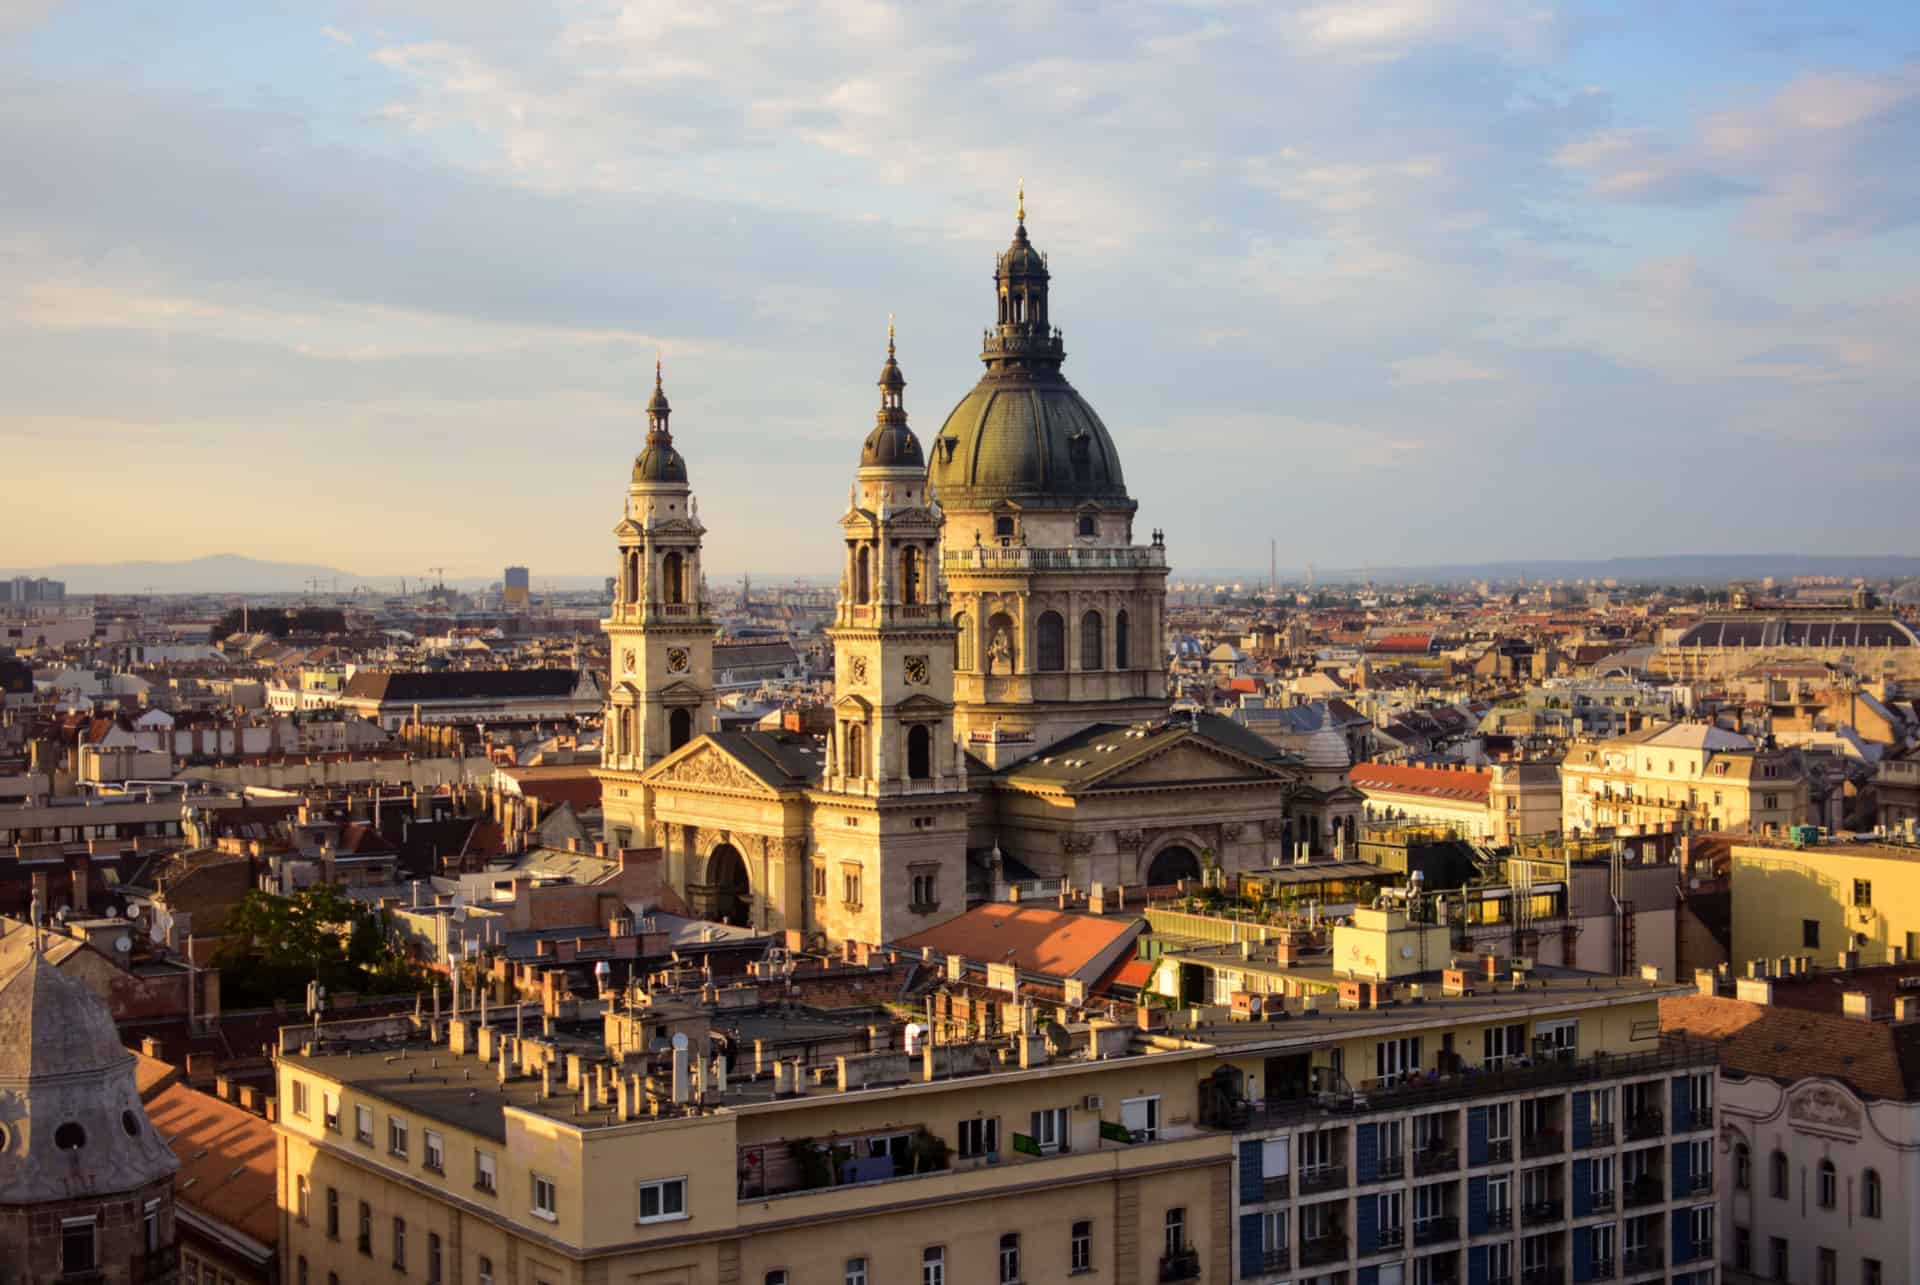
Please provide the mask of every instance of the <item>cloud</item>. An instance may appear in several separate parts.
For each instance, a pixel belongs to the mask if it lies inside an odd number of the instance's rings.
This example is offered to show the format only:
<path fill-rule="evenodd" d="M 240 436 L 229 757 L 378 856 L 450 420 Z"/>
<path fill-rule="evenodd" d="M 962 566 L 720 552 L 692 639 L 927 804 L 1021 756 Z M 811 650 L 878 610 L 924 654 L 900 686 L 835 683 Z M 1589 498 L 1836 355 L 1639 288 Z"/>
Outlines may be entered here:
<path fill-rule="evenodd" d="M 349 45 L 354 43 L 354 37 L 352 33 L 330 24 L 320 27 L 322 34 L 335 43 Z"/>

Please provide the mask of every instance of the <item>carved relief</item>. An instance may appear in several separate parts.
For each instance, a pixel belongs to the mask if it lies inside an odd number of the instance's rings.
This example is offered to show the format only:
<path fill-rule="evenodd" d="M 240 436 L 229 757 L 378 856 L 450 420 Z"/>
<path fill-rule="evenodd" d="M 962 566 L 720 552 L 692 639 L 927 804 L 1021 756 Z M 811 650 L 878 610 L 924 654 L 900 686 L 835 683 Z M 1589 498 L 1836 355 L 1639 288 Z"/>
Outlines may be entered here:
<path fill-rule="evenodd" d="M 1857 1132 L 1861 1129 L 1862 1113 L 1859 1105 L 1844 1093 L 1829 1085 L 1814 1085 L 1797 1094 L 1790 1102 L 1789 1116 L 1792 1121 L 1820 1128 L 1829 1128 Z"/>
<path fill-rule="evenodd" d="M 808 839 L 804 836 L 791 836 L 780 839 L 781 854 L 785 860 L 798 860 L 805 857 L 808 845 Z"/>
<path fill-rule="evenodd" d="M 1124 851 L 1139 851 L 1144 841 L 1144 832 L 1136 829 L 1116 831 L 1114 837 L 1117 848 Z"/>
<path fill-rule="evenodd" d="M 1224 822 L 1219 824 L 1218 829 L 1219 839 L 1222 846 L 1240 839 L 1245 827 L 1241 822 Z"/>
<path fill-rule="evenodd" d="M 1094 848 L 1095 836 L 1088 834 L 1063 834 L 1059 836 L 1062 850 L 1068 855 L 1082 855 L 1089 852 Z"/>
<path fill-rule="evenodd" d="M 1281 840 L 1287 837 L 1287 826 L 1284 818 L 1265 818 L 1260 823 L 1262 838 L 1269 840 Z"/>
<path fill-rule="evenodd" d="M 677 784 L 707 786 L 760 792 L 762 788 L 756 779 L 719 753 L 709 751 L 683 761 L 666 774 L 665 780 Z"/>

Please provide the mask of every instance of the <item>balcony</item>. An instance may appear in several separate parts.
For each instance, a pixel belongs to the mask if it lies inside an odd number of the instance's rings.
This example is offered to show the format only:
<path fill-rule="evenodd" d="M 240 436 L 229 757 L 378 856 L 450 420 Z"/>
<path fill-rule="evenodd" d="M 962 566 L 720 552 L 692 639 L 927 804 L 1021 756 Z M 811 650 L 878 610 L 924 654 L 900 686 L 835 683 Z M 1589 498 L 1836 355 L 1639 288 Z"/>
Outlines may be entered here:
<path fill-rule="evenodd" d="M 1376 1233 L 1376 1244 L 1372 1252 L 1381 1252 L 1402 1248 L 1405 1243 L 1405 1226 L 1379 1227 Z"/>
<path fill-rule="evenodd" d="M 1265 1250 L 1253 1264 L 1254 1270 L 1259 1274 L 1268 1274 L 1288 1271 L 1291 1266 L 1291 1253 L 1287 1247 Z"/>
<path fill-rule="evenodd" d="M 1565 1280 L 1565 1268 L 1560 1265 L 1547 1265 L 1524 1269 L 1521 1274 L 1522 1285 L 1558 1285 Z"/>
<path fill-rule="evenodd" d="M 1416 1247 L 1429 1245 L 1457 1239 L 1459 1235 L 1459 1221 L 1457 1217 L 1445 1216 L 1416 1222 L 1414 1226 L 1414 1242 Z"/>
<path fill-rule="evenodd" d="M 1022 572 L 1036 570 L 1114 570 L 1157 569 L 1166 567 L 1165 550 L 1159 546 L 1042 548 L 1020 547 L 975 546 L 971 548 L 943 549 L 940 566 L 947 572 L 971 570 Z"/>
<path fill-rule="evenodd" d="M 1629 1208 L 1662 1202 L 1664 1198 L 1662 1183 L 1656 1178 L 1649 1175 L 1634 1180 L 1628 1183 L 1623 1192 L 1623 1205 Z"/>
<path fill-rule="evenodd" d="M 1200 1260 L 1197 1251 L 1189 1248 L 1164 1255 L 1160 1258 L 1158 1279 L 1161 1283 L 1199 1280 L 1201 1272 Z"/>
<path fill-rule="evenodd" d="M 1510 1162 L 1513 1156 L 1513 1148 L 1511 1139 L 1488 1140 L 1487 1147 L 1487 1164 L 1498 1164 Z"/>
<path fill-rule="evenodd" d="M 1558 1129 L 1537 1131 L 1524 1136 L 1522 1143 L 1522 1156 L 1528 1158 L 1557 1155 L 1565 1151 L 1564 1136 Z"/>
<path fill-rule="evenodd" d="M 1662 1249 L 1658 1247 L 1644 1246 L 1625 1250 L 1621 1257 L 1622 1272 L 1629 1276 L 1661 1270 L 1664 1266 L 1664 1255 Z"/>
<path fill-rule="evenodd" d="M 1612 1280 L 1616 1273 L 1616 1264 L 1610 1259 L 1595 1259 L 1591 1266 L 1591 1280 Z"/>
<path fill-rule="evenodd" d="M 1459 1169 L 1459 1154 L 1457 1148 L 1450 1147 L 1432 1147 L 1414 1152 L 1413 1169 L 1415 1176 L 1426 1176 L 1438 1173 L 1452 1173 Z"/>
<path fill-rule="evenodd" d="M 1660 1137 L 1664 1132 L 1664 1114 L 1657 1109 L 1650 1109 L 1629 1117 L 1625 1124 L 1624 1136 L 1629 1142 Z"/>
<path fill-rule="evenodd" d="M 1513 1224 L 1513 1212 L 1511 1207 L 1496 1209 L 1489 1209 L 1486 1215 L 1486 1230 L 1490 1232 L 1510 1229 Z"/>
<path fill-rule="evenodd" d="M 1714 1174 L 1709 1171 L 1704 1173 L 1696 1173 L 1689 1175 L 1686 1186 L 1686 1192 L 1690 1195 L 1708 1194 L 1713 1190 L 1714 1182 Z"/>
<path fill-rule="evenodd" d="M 1589 1128 L 1589 1139 L 1584 1145 L 1588 1147 L 1605 1147 L 1612 1146 L 1615 1141 L 1615 1128 L 1611 1121 L 1592 1123 Z"/>
<path fill-rule="evenodd" d="M 1429 1105 L 1456 1105 L 1464 1098 L 1494 1097 L 1603 1080 L 1717 1067 L 1717 1049 L 1713 1044 L 1677 1036 L 1663 1036 L 1658 1048 L 1639 1054 L 1599 1054 L 1586 1059 L 1505 1066 L 1492 1072 L 1470 1067 L 1457 1073 L 1405 1080 L 1390 1087 L 1370 1086 L 1365 1093 L 1323 1094 L 1253 1102 L 1225 1100 L 1210 1105 L 1201 1122 L 1218 1127 L 1263 1128 L 1292 1124 L 1304 1120 L 1397 1111 Z M 1659 1118 L 1658 1110 L 1646 1114 Z"/>
<path fill-rule="evenodd" d="M 1522 1225 L 1532 1226 L 1544 1223 L 1561 1221 L 1564 1217 L 1564 1202 L 1558 1198 L 1527 1203 L 1522 1210 Z"/>
<path fill-rule="evenodd" d="M 1376 1170 L 1372 1181 L 1389 1181 L 1403 1178 L 1405 1171 L 1405 1154 L 1397 1154 L 1379 1156 L 1376 1166 Z"/>
<path fill-rule="evenodd" d="M 1299 1174 L 1299 1192 L 1303 1195 L 1326 1192 L 1347 1186 L 1347 1169 L 1343 1166 L 1323 1166 L 1318 1168 L 1302 1169 Z"/>
<path fill-rule="evenodd" d="M 1611 1190 L 1603 1190 L 1590 1193 L 1588 1213 L 1595 1214 L 1611 1212 L 1615 1209 L 1615 1193 Z"/>
<path fill-rule="evenodd" d="M 1301 1268 L 1306 1268 L 1344 1261 L 1348 1256 L 1348 1241 L 1343 1232 L 1308 1239 L 1302 1245 L 1299 1259 Z"/>
<path fill-rule="evenodd" d="M 1291 1189 L 1291 1175 L 1279 1175 L 1263 1179 L 1262 1188 L 1262 1199 L 1266 1201 L 1282 1200 L 1289 1197 Z"/>

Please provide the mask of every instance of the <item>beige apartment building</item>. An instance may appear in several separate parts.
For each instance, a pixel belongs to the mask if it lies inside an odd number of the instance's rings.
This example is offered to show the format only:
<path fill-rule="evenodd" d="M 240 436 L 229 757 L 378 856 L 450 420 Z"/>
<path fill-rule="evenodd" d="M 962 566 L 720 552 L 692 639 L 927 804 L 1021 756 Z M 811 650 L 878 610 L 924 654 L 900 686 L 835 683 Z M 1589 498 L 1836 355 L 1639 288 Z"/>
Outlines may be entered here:
<path fill-rule="evenodd" d="M 1851 951 L 1859 963 L 1878 964 L 1912 959 L 1920 949 L 1920 846 L 1866 837 L 1800 845 L 1784 840 L 1742 842 L 1730 849 L 1733 914 L 1732 959 L 1737 962 L 1807 956 L 1829 965 Z"/>
<path fill-rule="evenodd" d="M 286 1030 L 278 1059 L 284 1280 L 309 1285 L 410 1281 L 468 1285 L 563 1285 L 611 1281 L 674 1285 L 924 1282 L 1138 1282 L 1228 1278 L 1231 1134 L 1200 1125 L 1201 1046 L 1111 1023 L 1082 1021 L 1022 1032 L 1016 1005 L 1005 1038 L 893 1047 L 892 1025 L 868 1029 L 761 1010 L 724 1031 L 714 1017 L 733 1001 L 725 990 L 559 1023 L 495 1008 L 491 1021 L 399 1019 Z"/>
<path fill-rule="evenodd" d="M 1667 829 L 1766 832 L 1808 822 L 1811 792 L 1805 771 L 1793 751 L 1757 745 L 1744 736 L 1710 725 L 1689 723 L 1650 728 L 1626 736 L 1571 745 L 1561 767 L 1563 833 L 1574 835 L 1600 832 Z"/>

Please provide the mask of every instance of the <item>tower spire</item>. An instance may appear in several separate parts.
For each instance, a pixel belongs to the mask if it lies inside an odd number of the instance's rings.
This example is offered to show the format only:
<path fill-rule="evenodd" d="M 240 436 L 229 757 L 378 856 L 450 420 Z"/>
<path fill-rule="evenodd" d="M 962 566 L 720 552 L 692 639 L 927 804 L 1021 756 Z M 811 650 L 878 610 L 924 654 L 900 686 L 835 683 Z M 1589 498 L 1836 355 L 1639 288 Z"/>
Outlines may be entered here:
<path fill-rule="evenodd" d="M 1018 224 L 1023 226 L 1025 215 L 1024 192 L 1024 178 L 1020 178 L 1018 182 L 1017 197 L 1017 208 L 1016 215 Z"/>

